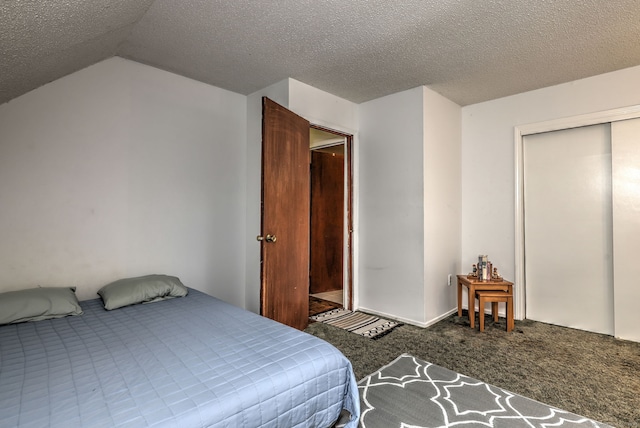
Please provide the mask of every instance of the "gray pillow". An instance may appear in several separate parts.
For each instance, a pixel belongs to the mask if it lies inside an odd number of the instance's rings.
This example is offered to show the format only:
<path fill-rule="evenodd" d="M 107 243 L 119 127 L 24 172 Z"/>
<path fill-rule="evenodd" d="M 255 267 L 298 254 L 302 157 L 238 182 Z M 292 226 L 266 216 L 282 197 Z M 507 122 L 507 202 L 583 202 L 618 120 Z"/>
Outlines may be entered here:
<path fill-rule="evenodd" d="M 121 279 L 104 286 L 98 292 L 103 301 L 105 309 L 110 310 L 138 303 L 148 303 L 178 297 L 187 296 L 188 290 L 177 277 L 155 274 L 139 277 Z"/>
<path fill-rule="evenodd" d="M 75 287 L 46 287 L 42 288 L 36 288 L 0 293 L 0 325 L 65 317 L 69 315 L 80 315 L 84 312 L 78 302 L 75 292 Z"/>

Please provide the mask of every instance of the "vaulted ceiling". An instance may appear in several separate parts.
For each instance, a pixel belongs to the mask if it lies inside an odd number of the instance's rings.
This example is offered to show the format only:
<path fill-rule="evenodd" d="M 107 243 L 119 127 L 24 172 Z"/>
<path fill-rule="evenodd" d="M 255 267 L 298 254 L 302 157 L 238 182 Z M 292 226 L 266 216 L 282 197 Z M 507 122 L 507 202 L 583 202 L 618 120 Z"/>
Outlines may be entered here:
<path fill-rule="evenodd" d="M 358 103 L 424 84 L 462 106 L 591 76 L 640 64 L 640 3 L 636 0 L 230 0 L 42 0 L 38 1 L 6 0 L 0 1 L 0 104 L 47 83 L 112 56 L 120 56 L 245 95 L 289 77 Z"/>

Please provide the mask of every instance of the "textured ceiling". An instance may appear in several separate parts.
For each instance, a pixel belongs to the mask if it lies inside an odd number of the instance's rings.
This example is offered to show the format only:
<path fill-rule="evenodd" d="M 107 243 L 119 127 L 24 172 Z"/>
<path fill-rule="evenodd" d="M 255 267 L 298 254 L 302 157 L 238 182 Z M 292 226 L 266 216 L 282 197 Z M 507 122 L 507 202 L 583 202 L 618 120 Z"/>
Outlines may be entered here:
<path fill-rule="evenodd" d="M 305 0 L 120 0 L 98 1 L 74 0 L 34 1 L 0 0 L 0 104 L 39 86 L 116 54 L 245 95 L 290 77 L 357 103 L 421 85 L 427 86 L 459 104 L 466 105 L 640 64 L 640 2 L 636 0 Z"/>

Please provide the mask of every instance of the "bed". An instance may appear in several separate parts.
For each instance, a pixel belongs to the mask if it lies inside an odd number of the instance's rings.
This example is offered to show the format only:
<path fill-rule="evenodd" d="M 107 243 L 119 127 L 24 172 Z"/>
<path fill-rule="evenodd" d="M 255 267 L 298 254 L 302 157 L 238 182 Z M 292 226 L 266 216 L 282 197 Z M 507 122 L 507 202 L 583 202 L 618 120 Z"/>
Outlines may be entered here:
<path fill-rule="evenodd" d="M 190 288 L 186 296 L 145 304 L 137 304 L 106 311 L 100 299 L 80 302 L 83 315 L 0 326 L 0 427 L 7 427 L 179 427 L 330 427 L 346 409 L 353 416 L 346 426 L 355 428 L 359 413 L 358 390 L 350 363 L 336 348 L 322 340 L 231 305 Z"/>

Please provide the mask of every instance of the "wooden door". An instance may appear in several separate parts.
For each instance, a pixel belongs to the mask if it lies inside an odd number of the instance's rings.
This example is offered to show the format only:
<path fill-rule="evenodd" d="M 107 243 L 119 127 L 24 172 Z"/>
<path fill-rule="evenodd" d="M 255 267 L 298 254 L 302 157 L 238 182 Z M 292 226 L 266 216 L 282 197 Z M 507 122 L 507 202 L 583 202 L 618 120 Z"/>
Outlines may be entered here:
<path fill-rule="evenodd" d="M 308 325 L 309 255 L 310 204 L 310 156 L 309 141 L 310 123 L 292 112 L 267 98 L 263 98 L 262 182 L 261 247 L 261 315 L 301 330 Z"/>
<path fill-rule="evenodd" d="M 343 289 L 344 272 L 343 268 L 344 226 L 344 155 L 313 150 L 311 162 L 311 250 L 310 290 L 311 294 Z"/>

